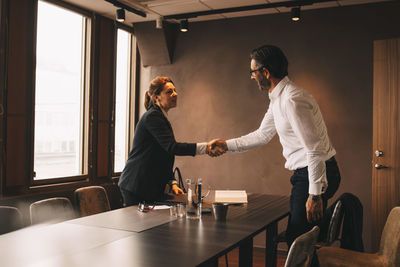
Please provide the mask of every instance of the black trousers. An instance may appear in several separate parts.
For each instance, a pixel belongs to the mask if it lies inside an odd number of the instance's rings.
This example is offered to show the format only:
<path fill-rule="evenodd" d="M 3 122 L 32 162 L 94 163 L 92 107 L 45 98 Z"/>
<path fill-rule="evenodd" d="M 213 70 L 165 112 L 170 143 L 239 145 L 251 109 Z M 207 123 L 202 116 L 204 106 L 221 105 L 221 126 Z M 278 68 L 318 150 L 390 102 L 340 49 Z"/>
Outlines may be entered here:
<path fill-rule="evenodd" d="M 124 189 L 120 188 L 121 193 L 124 203 L 126 207 L 136 205 L 140 203 L 140 202 L 144 202 L 147 204 L 156 204 L 157 202 L 160 203 L 164 202 L 173 198 L 173 197 L 166 194 L 163 194 L 158 197 L 155 199 L 146 199 L 142 197 L 140 197 L 129 191 Z"/>
<path fill-rule="evenodd" d="M 318 222 L 310 224 L 307 220 L 305 205 L 309 195 L 308 191 L 309 189 L 308 168 L 306 167 L 294 171 L 294 172 L 290 179 L 292 186 L 290 201 L 290 213 L 286 233 L 286 240 L 289 247 L 298 236 L 312 229 L 312 227 L 316 225 L 321 226 L 326 219 L 324 218 Z M 336 192 L 339 186 L 341 178 L 337 163 L 334 157 L 326 161 L 326 171 L 328 183 L 328 187 L 324 194 L 322 194 L 323 206 L 323 213 L 325 217 L 328 199 L 330 199 Z"/>

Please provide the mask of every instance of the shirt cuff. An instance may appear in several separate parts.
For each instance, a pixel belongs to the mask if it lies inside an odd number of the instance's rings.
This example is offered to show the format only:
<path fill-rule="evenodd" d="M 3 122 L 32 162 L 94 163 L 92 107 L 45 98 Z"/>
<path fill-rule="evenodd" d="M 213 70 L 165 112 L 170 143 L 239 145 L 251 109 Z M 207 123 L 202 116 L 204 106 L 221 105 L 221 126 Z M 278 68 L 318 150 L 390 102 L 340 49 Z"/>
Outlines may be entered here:
<path fill-rule="evenodd" d="M 169 181 L 169 185 L 171 186 L 175 184 L 178 184 L 178 182 L 174 179 L 170 180 Z"/>
<path fill-rule="evenodd" d="M 197 143 L 196 146 L 196 155 L 201 155 L 206 154 L 206 151 L 207 143 L 205 142 L 201 143 Z"/>
<path fill-rule="evenodd" d="M 310 182 L 309 189 L 309 194 L 316 195 L 321 195 L 326 189 L 326 185 L 325 187 L 324 183 L 320 183 L 312 184 Z"/>
<path fill-rule="evenodd" d="M 233 140 L 235 139 L 231 139 L 226 141 L 227 145 L 228 151 L 237 151 L 237 145 L 235 141 Z"/>

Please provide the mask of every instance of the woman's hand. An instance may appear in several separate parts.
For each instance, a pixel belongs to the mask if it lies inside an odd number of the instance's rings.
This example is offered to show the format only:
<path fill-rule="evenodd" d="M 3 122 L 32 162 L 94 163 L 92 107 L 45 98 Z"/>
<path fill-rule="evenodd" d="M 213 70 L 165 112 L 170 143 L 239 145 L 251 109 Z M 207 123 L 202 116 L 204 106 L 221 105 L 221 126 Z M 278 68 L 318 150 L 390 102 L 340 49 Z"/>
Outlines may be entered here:
<path fill-rule="evenodd" d="M 184 194 L 183 190 L 180 188 L 175 184 L 173 184 L 172 187 L 172 192 L 176 195 Z"/>
<path fill-rule="evenodd" d="M 213 157 L 217 157 L 227 152 L 228 150 L 227 146 L 226 141 L 219 139 L 215 139 L 207 143 L 206 153 L 210 156 Z"/>

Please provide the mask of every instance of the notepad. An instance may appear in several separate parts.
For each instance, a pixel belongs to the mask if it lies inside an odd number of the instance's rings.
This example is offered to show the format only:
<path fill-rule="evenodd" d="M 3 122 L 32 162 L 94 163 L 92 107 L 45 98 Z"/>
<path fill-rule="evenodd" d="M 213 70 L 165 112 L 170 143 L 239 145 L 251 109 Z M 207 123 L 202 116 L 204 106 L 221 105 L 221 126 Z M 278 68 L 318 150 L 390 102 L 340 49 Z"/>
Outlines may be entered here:
<path fill-rule="evenodd" d="M 215 202 L 222 203 L 247 203 L 247 195 L 245 190 L 216 190 L 215 193 Z"/>
<path fill-rule="evenodd" d="M 154 210 L 157 210 L 170 209 L 170 206 L 166 205 L 156 205 L 154 208 Z"/>

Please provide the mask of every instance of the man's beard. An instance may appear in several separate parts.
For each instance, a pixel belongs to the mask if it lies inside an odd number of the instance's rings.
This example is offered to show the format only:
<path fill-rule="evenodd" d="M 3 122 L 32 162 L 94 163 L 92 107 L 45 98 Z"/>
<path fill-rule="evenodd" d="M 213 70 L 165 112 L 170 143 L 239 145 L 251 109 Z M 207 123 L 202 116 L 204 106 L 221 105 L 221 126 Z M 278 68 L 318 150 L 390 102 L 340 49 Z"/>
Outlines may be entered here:
<path fill-rule="evenodd" d="M 266 77 L 262 75 L 261 78 L 262 76 L 261 80 L 257 80 L 258 85 L 260 90 L 263 91 L 268 91 L 271 87 L 271 81 L 266 78 Z"/>

